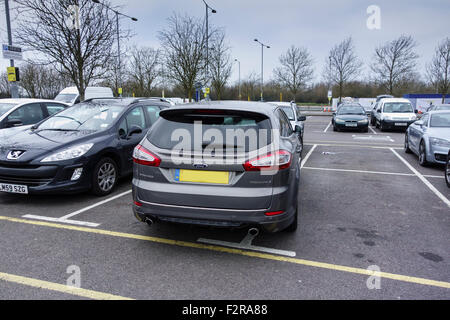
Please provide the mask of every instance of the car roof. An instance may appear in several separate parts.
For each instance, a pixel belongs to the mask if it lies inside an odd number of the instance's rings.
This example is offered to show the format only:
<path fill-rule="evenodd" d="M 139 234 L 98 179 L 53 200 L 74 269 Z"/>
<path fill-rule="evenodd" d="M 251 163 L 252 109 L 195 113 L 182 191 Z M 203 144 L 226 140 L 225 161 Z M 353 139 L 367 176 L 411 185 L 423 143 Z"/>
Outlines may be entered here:
<path fill-rule="evenodd" d="M 66 103 L 58 101 L 47 99 L 42 99 L 24 98 L 8 98 L 4 99 L 0 99 L 0 103 L 19 104 L 31 103 L 46 102 L 54 102 L 63 104 L 67 105 Z"/>
<path fill-rule="evenodd" d="M 290 107 L 292 106 L 291 102 L 267 102 L 267 103 L 279 106 L 280 107 Z"/>
<path fill-rule="evenodd" d="M 182 105 L 178 105 L 166 110 L 161 111 L 161 114 L 174 111 L 181 110 L 200 109 L 204 110 L 213 109 L 218 109 L 234 111 L 239 111 L 254 112 L 263 114 L 269 117 L 273 117 L 273 112 L 279 107 L 276 105 L 264 102 L 258 102 L 236 101 L 203 101 L 205 102 L 194 103 Z"/>
<path fill-rule="evenodd" d="M 400 102 L 411 103 L 410 100 L 403 98 L 385 98 L 380 101 L 384 103 L 388 102 L 389 104 L 389 102 L 393 103 L 394 102 Z"/>

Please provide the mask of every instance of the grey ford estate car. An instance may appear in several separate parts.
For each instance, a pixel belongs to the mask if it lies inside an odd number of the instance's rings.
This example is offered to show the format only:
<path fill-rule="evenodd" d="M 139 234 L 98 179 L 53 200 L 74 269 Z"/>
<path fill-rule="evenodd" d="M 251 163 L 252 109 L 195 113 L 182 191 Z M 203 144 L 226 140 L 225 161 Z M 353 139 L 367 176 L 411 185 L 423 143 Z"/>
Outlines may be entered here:
<path fill-rule="evenodd" d="M 275 232 L 283 230 L 295 231 L 297 227 L 298 205 L 297 197 L 299 188 L 301 152 L 303 147 L 297 133 L 293 131 L 286 115 L 278 106 L 262 103 L 224 101 L 222 102 L 208 102 L 175 107 L 162 111 L 158 120 L 134 151 L 133 194 L 134 201 L 133 210 L 137 219 L 148 224 L 160 221 L 221 227 L 259 227 L 268 232 Z"/>

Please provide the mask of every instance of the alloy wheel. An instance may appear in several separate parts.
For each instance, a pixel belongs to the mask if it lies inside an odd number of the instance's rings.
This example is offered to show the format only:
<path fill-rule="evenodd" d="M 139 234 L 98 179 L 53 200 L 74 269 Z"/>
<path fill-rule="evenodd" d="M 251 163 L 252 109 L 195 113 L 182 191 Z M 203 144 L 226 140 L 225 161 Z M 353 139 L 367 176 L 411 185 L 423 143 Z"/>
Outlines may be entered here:
<path fill-rule="evenodd" d="M 110 191 L 113 187 L 115 183 L 116 179 L 116 170 L 113 164 L 108 162 L 105 162 L 100 168 L 98 172 L 98 185 L 100 189 L 104 192 L 106 192 Z"/>

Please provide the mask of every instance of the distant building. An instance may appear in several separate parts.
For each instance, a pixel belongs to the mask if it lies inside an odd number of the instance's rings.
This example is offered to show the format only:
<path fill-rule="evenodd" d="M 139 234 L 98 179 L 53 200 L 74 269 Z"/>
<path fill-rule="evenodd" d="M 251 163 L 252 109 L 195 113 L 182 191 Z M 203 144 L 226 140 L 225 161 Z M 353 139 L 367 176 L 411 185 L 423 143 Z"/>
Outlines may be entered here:
<path fill-rule="evenodd" d="M 426 111 L 430 106 L 432 104 L 434 105 L 443 103 L 442 102 L 442 95 L 440 94 L 405 94 L 403 97 L 411 101 L 411 102 L 415 109 L 422 112 L 422 113 Z M 450 94 L 448 94 L 445 98 L 445 103 L 450 103 Z"/>

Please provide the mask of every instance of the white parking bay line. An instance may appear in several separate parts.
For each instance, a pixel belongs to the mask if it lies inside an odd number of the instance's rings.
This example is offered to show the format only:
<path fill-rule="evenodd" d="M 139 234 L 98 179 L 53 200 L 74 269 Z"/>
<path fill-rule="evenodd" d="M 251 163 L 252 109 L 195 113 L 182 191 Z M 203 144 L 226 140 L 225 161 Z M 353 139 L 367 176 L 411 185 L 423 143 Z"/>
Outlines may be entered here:
<path fill-rule="evenodd" d="M 344 169 L 325 168 L 307 167 L 303 167 L 303 169 L 315 170 L 320 171 L 326 171 L 341 172 L 352 173 L 373 174 L 386 175 L 405 176 L 414 177 L 415 175 L 414 174 L 404 173 L 387 172 L 377 171 L 354 170 Z"/>
<path fill-rule="evenodd" d="M 330 127 L 331 125 L 331 121 L 323 132 L 326 133 Z"/>
<path fill-rule="evenodd" d="M 391 151 L 409 168 L 424 184 L 450 208 L 450 200 L 446 197 L 430 183 L 427 179 L 410 164 L 402 157 L 392 148 L 391 147 Z"/>
<path fill-rule="evenodd" d="M 316 149 L 317 145 L 313 145 L 313 146 L 309 152 L 308 153 L 303 160 L 301 164 L 301 168 L 303 168 L 305 164 L 311 155 L 314 151 Z"/>
<path fill-rule="evenodd" d="M 92 227 L 97 227 L 101 224 L 82 221 L 71 220 L 65 219 L 55 218 L 42 216 L 32 215 L 24 215 L 23 218 L 27 218 L 29 219 L 46 221 L 53 222 L 70 224 L 75 225 L 85 226 Z"/>
<path fill-rule="evenodd" d="M 24 215 L 23 218 L 53 222 L 77 225 L 83 226 L 96 227 L 100 226 L 100 224 L 96 223 L 82 221 L 72 220 L 70 218 L 99 206 L 129 194 L 133 191 L 129 190 L 119 194 L 90 206 L 84 208 L 59 218 L 50 217 L 34 215 Z"/>
<path fill-rule="evenodd" d="M 378 134 L 370 125 L 369 128 L 373 133 L 377 135 Z"/>
<path fill-rule="evenodd" d="M 124 192 L 112 197 L 102 201 L 90 206 L 84 208 L 69 214 L 60 218 L 60 220 L 66 220 L 72 217 L 92 209 L 119 198 L 129 194 L 133 191 L 131 190 L 127 190 L 129 191 Z"/>

